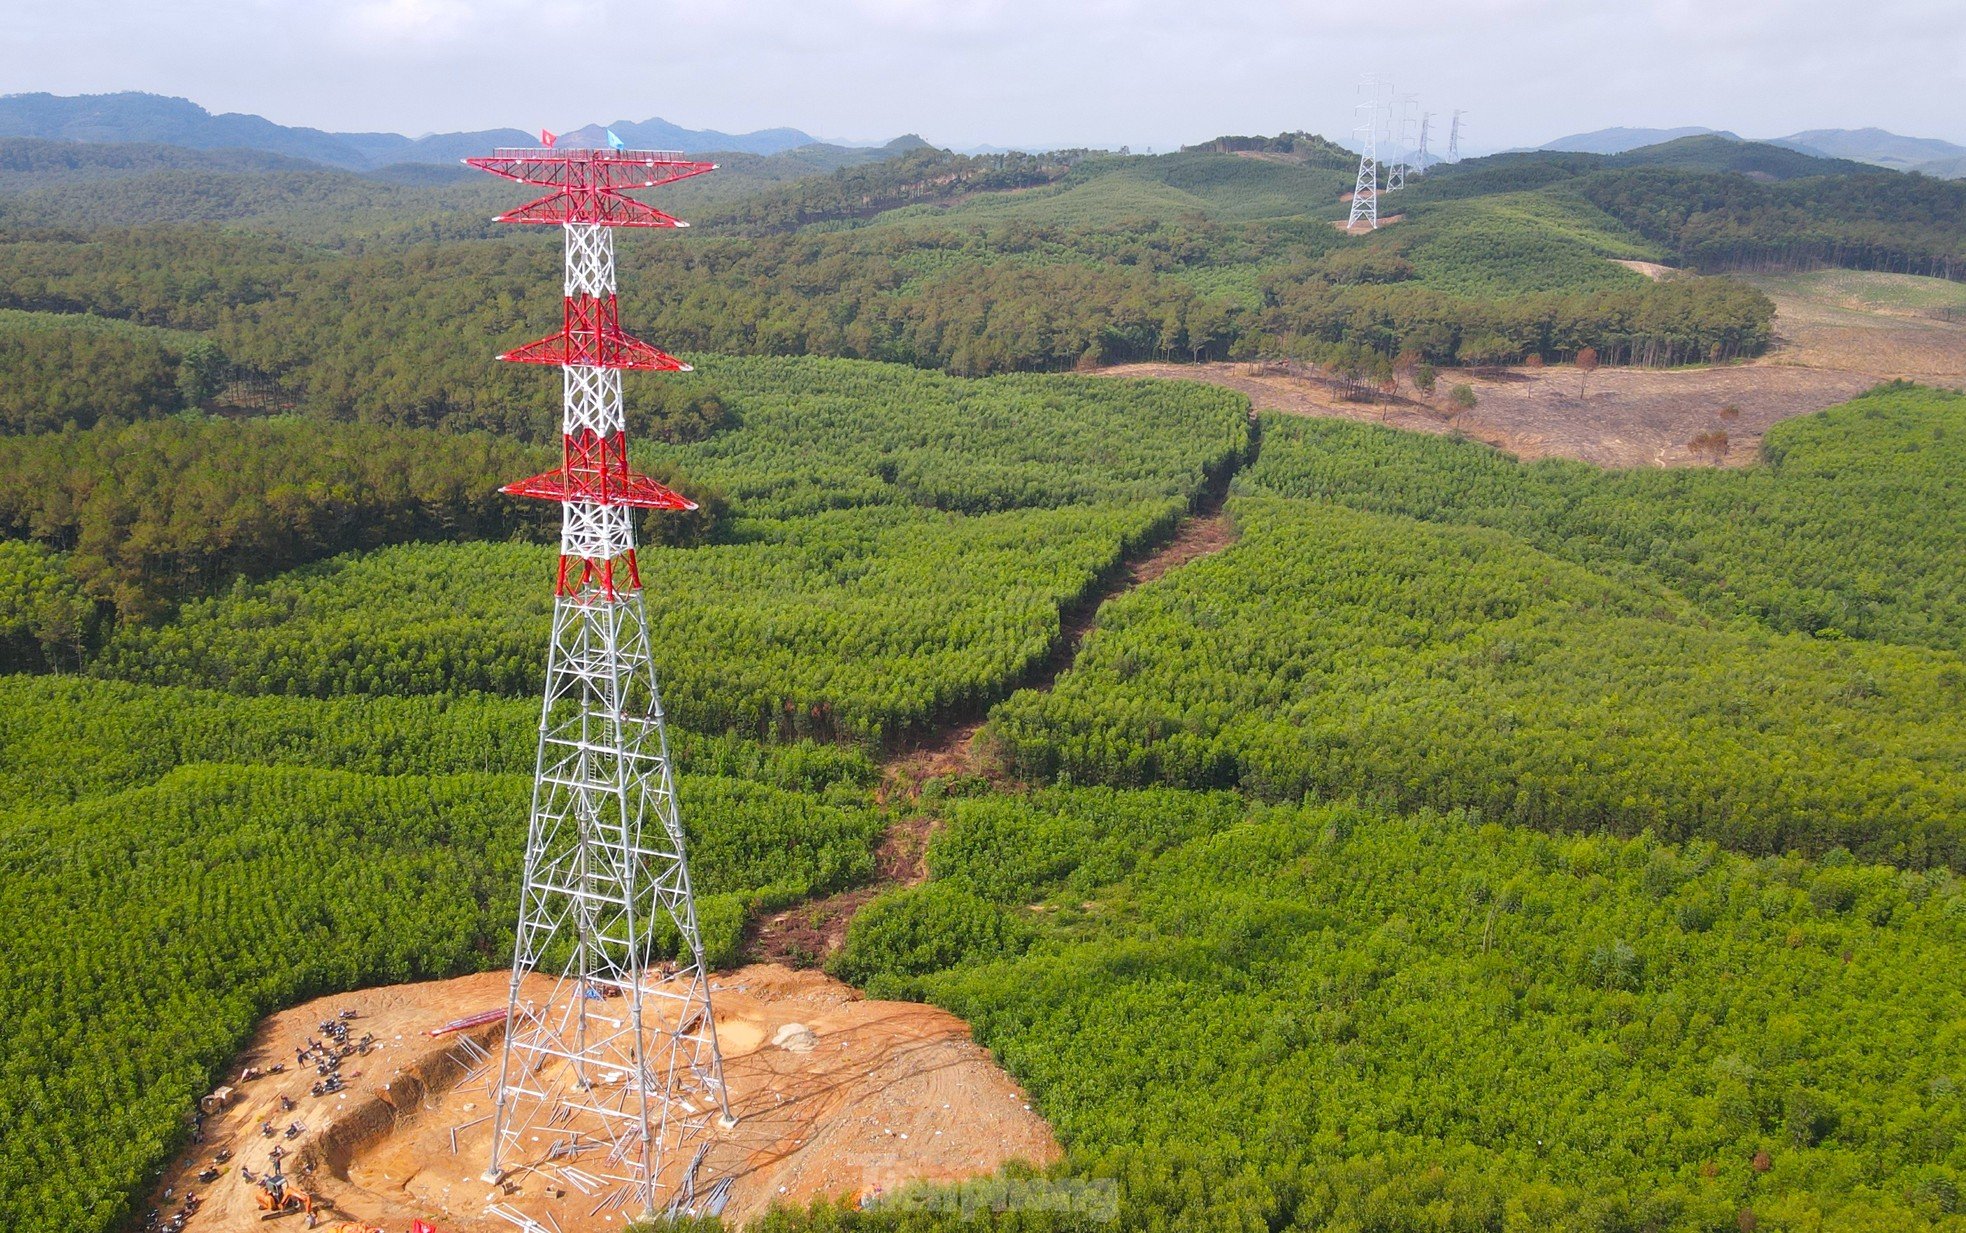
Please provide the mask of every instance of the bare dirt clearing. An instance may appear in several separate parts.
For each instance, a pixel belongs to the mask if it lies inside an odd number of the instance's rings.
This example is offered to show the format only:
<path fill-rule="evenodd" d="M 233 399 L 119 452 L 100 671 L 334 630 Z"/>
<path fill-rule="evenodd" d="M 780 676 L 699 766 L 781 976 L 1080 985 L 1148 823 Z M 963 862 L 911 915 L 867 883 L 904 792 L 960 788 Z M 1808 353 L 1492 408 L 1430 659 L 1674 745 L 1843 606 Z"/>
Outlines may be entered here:
<path fill-rule="evenodd" d="M 1830 278 L 1802 275 L 1750 279 L 1776 302 L 1776 348 L 1765 362 L 1864 373 L 1883 379 L 1900 377 L 1938 386 L 1958 386 L 1966 382 L 1966 319 L 1950 321 L 1922 315 L 1930 300 L 1942 305 L 1944 297 L 1961 295 L 1961 284 L 1901 275 Z"/>
<path fill-rule="evenodd" d="M 509 1233 L 513 1226 L 485 1210 L 492 1200 L 567 1232 L 623 1229 L 627 1213 L 590 1210 L 596 1202 L 540 1171 L 518 1170 L 499 1188 L 481 1181 L 490 1135 L 485 1078 L 470 1072 L 471 1048 L 427 1032 L 459 1015 L 503 1004 L 510 973 L 492 972 L 449 980 L 385 987 L 315 1000 L 267 1018 L 231 1071 L 286 1062 L 288 1071 L 239 1084 L 240 1100 L 205 1122 L 205 1139 L 171 1165 L 158 1189 L 171 1188 L 173 1208 L 190 1192 L 206 1196 L 186 1232 L 258 1229 L 257 1186 L 241 1177 L 242 1167 L 263 1176 L 277 1146 L 288 1177 L 332 1206 L 321 1221 L 355 1220 L 400 1233 L 417 1217 L 461 1233 Z M 718 975 L 714 983 L 716 1014 L 737 1126 L 714 1134 L 696 1177 L 699 1194 L 721 1176 L 735 1179 L 725 1217 L 737 1224 L 755 1218 L 775 1202 L 798 1203 L 824 1195 L 856 1199 L 892 1191 L 911 1181 L 953 1181 L 992 1174 L 1013 1159 L 1047 1165 L 1060 1153 L 1049 1128 L 954 1015 L 925 1005 L 871 1001 L 823 974 L 758 964 Z M 350 1031 L 376 1034 L 377 1047 L 345 1064 L 347 1091 L 327 1098 L 308 1095 L 313 1069 L 293 1066 L 295 1052 L 343 1007 L 358 1011 Z M 202 1184 L 196 1177 L 223 1147 L 233 1153 L 217 1180 Z M 474 1044 L 495 1049 L 503 1022 L 475 1030 Z M 687 1162 L 672 1152 L 664 1180 L 673 1183 Z M 299 1229 L 305 1217 L 295 1215 L 281 1225 Z"/>
<path fill-rule="evenodd" d="M 1805 297 L 1789 278 L 1757 280 L 1777 303 L 1776 346 L 1768 355 L 1751 363 L 1687 369 L 1601 368 L 1580 392 L 1580 374 L 1572 367 L 1440 371 L 1439 389 L 1432 398 L 1405 394 L 1383 402 L 1350 401 L 1334 381 L 1246 363 L 1129 363 L 1101 370 L 1103 375 L 1199 380 L 1244 392 L 1258 411 L 1344 418 L 1433 433 L 1460 433 L 1527 459 L 1558 455 L 1609 467 L 1746 464 L 1755 460 L 1761 436 L 1771 424 L 1845 401 L 1880 381 L 1901 378 L 1952 388 L 1966 383 L 1966 324 L 1894 312 L 1852 309 L 1834 283 L 1834 299 Z M 1458 382 L 1471 385 L 1478 399 L 1475 409 L 1456 414 L 1445 393 Z"/>
<path fill-rule="evenodd" d="M 1369 234 L 1374 228 L 1362 225 L 1354 229 L 1350 224 L 1348 219 L 1333 219 L 1330 224 L 1335 228 L 1348 234 Z M 1405 216 L 1403 212 L 1379 217 L 1377 221 L 1377 228 L 1389 227 L 1403 220 Z M 1349 202 L 1353 196 L 1347 193 L 1341 200 Z"/>
<path fill-rule="evenodd" d="M 1677 268 L 1654 262 L 1632 259 L 1613 259 L 1614 263 L 1641 274 L 1655 281 L 1664 281 L 1681 276 L 1685 272 Z"/>
<path fill-rule="evenodd" d="M 1761 433 L 1773 422 L 1843 402 L 1876 382 L 1868 376 L 1762 364 L 1691 370 L 1599 369 L 1580 398 L 1578 373 L 1570 368 L 1446 371 L 1433 398 L 1403 396 L 1380 402 L 1350 401 L 1332 381 L 1235 363 L 1184 365 L 1151 363 L 1116 366 L 1106 374 L 1206 381 L 1245 392 L 1259 411 L 1349 419 L 1438 434 L 1454 433 L 1485 442 L 1526 460 L 1557 455 L 1611 467 L 1707 464 L 1689 444 L 1702 433 L 1718 430 L 1728 434 L 1727 462 L 1752 461 Z M 1472 386 L 1479 402 L 1473 410 L 1456 414 L 1444 391 L 1458 382 Z"/>

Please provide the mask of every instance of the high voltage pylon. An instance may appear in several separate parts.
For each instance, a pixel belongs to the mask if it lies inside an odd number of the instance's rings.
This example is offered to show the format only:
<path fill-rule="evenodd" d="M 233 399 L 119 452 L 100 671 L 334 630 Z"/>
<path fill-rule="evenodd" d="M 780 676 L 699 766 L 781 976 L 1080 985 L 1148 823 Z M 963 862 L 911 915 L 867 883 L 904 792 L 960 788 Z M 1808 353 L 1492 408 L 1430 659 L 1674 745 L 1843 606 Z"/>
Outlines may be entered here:
<path fill-rule="evenodd" d="M 612 228 L 686 225 L 625 193 L 715 170 L 672 152 L 548 148 L 502 149 L 468 164 L 550 192 L 497 221 L 561 226 L 565 243 L 562 331 L 500 355 L 504 360 L 557 366 L 562 374 L 564 409 L 562 467 L 505 487 L 508 493 L 560 502 L 563 519 L 534 785 L 503 1049 L 497 1072 L 488 1181 L 521 1167 L 558 1174 L 572 1189 L 633 1220 L 657 1209 L 664 1156 L 708 1132 L 712 1118 L 731 1122 L 636 556 L 635 510 L 692 511 L 696 505 L 629 466 L 622 406 L 622 370 L 688 371 L 677 359 L 622 332 L 618 321 Z M 656 928 L 666 917 L 677 939 L 675 964 L 651 963 Z"/>
<path fill-rule="evenodd" d="M 1410 157 L 1412 132 L 1417 112 L 1417 103 L 1412 95 L 1395 96 L 1391 106 L 1388 124 L 1388 136 L 1392 151 L 1384 191 L 1396 191 L 1405 188 L 1407 178 L 1413 169 Z"/>
<path fill-rule="evenodd" d="M 1420 125 L 1416 159 L 1416 174 L 1424 174 L 1429 164 L 1428 142 L 1434 113 L 1426 112 L 1422 116 Z"/>
<path fill-rule="evenodd" d="M 1462 119 L 1465 113 L 1459 109 L 1453 110 L 1446 157 L 1449 162 L 1458 162 L 1460 157 L 1459 143 L 1462 126 Z"/>
<path fill-rule="evenodd" d="M 1360 144 L 1360 160 L 1350 206 L 1347 231 L 1355 230 L 1362 220 L 1371 229 L 1376 230 L 1378 217 L 1379 170 L 1377 156 L 1378 110 L 1378 83 L 1375 75 L 1367 74 L 1360 78 L 1359 89 L 1367 97 L 1355 107 L 1363 122 L 1353 131 Z"/>

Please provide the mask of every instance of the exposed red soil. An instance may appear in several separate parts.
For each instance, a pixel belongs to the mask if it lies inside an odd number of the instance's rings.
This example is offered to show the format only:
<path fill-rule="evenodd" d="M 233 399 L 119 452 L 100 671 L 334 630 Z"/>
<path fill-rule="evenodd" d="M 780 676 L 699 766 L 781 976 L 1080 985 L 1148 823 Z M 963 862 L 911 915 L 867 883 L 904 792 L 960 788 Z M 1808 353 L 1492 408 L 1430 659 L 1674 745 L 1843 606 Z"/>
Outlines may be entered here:
<path fill-rule="evenodd" d="M 1775 302 L 1778 310 L 1774 325 L 1777 342 L 1770 362 L 1860 373 L 1880 379 L 1903 378 L 1942 387 L 1966 386 L 1966 322 L 1938 320 L 1879 308 L 1863 310 L 1825 298 L 1812 298 L 1793 293 L 1774 280 L 1757 282 Z"/>
<path fill-rule="evenodd" d="M 1257 411 L 1361 420 L 1422 432 L 1462 434 L 1528 459 L 1559 455 L 1608 467 L 1714 465 L 1745 465 L 1757 458 L 1761 435 L 1775 422 L 1837 405 L 1881 381 L 1902 378 L 1942 386 L 1966 385 L 1966 324 L 1849 309 L 1768 289 L 1777 303 L 1776 345 L 1767 356 L 1749 363 L 1683 369 L 1600 368 L 1585 383 L 1574 367 L 1440 370 L 1437 393 L 1428 398 L 1408 389 L 1385 401 L 1353 401 L 1337 382 L 1300 368 L 1238 363 L 1131 363 L 1100 370 L 1104 375 L 1196 380 L 1231 388 L 1248 395 Z M 1472 386 L 1478 401 L 1472 411 L 1456 412 L 1446 392 L 1459 382 Z M 1716 442 L 1725 433 L 1725 452 L 1701 450 L 1696 441 Z"/>
<path fill-rule="evenodd" d="M 1677 268 L 1654 262 L 1630 259 L 1613 259 L 1614 263 L 1641 274 L 1654 281 L 1667 281 L 1681 276 L 1686 272 Z"/>
<path fill-rule="evenodd" d="M 1877 381 L 1869 375 L 1763 364 L 1689 370 L 1599 369 L 1580 391 L 1579 373 L 1570 368 L 1444 371 L 1434 397 L 1402 395 L 1373 402 L 1347 399 L 1335 382 L 1316 376 L 1243 363 L 1173 364 L 1124 364 L 1103 371 L 1112 375 L 1205 381 L 1244 392 L 1259 411 L 1348 419 L 1437 434 L 1454 433 L 1482 441 L 1525 459 L 1557 455 L 1610 467 L 1698 465 L 1710 461 L 1690 444 L 1704 432 L 1728 433 L 1727 462 L 1738 464 L 1753 460 L 1762 432 L 1772 423 L 1845 401 Z M 1457 413 L 1445 391 L 1458 382 L 1470 385 L 1478 397 L 1475 409 Z"/>
<path fill-rule="evenodd" d="M 497 1188 L 481 1180 L 490 1136 L 487 1077 L 456 1037 L 432 1039 L 427 1031 L 464 1013 L 503 1004 L 510 974 L 495 972 L 449 980 L 384 987 L 316 1000 L 267 1018 L 231 1071 L 285 1061 L 290 1069 L 237 1085 L 242 1099 L 206 1123 L 204 1140 L 171 1165 L 158 1189 L 204 1196 L 186 1233 L 238 1233 L 261 1226 L 254 1185 L 240 1177 L 241 1166 L 263 1175 L 276 1145 L 285 1150 L 285 1173 L 319 1197 L 324 1228 L 347 1219 L 399 1233 L 420 1217 L 451 1233 L 510 1233 L 512 1226 L 486 1210 L 494 1201 L 569 1233 L 622 1229 L 624 1212 L 590 1213 L 592 1201 L 552 1183 L 547 1173 L 519 1167 Z M 716 1132 L 697 1176 L 700 1190 L 721 1176 L 735 1179 L 725 1219 L 741 1225 L 776 1203 L 799 1203 L 822 1196 L 861 1199 L 916 1181 L 951 1181 L 994 1173 L 1012 1159 L 1046 1165 L 1060 1152 L 1048 1127 L 957 1018 L 931 1006 L 873 1001 L 819 973 L 760 964 L 721 974 L 713 983 L 718 1031 L 737 1126 Z M 350 1030 L 377 1034 L 377 1048 L 344 1064 L 348 1090 L 328 1098 L 307 1095 L 314 1071 L 292 1067 L 294 1052 L 342 1007 L 358 1011 Z M 234 1152 L 218 1179 L 206 1185 L 195 1178 L 221 1147 Z M 293 1139 L 260 1135 L 267 1121 L 281 1130 L 297 1121 L 306 1128 Z M 475 1030 L 479 1047 L 496 1048 L 503 1023 Z M 672 1183 L 686 1162 L 673 1152 L 663 1179 Z M 299 1229 L 305 1217 L 295 1214 L 276 1227 Z M 298 1107 L 284 1112 L 283 1093 Z"/>
<path fill-rule="evenodd" d="M 1332 227 L 1350 234 L 1368 234 L 1373 228 L 1362 225 L 1355 230 L 1350 226 L 1349 219 L 1336 219 L 1331 221 Z M 1402 221 L 1405 216 L 1402 212 L 1388 215 L 1382 215 L 1377 219 L 1378 228 L 1382 229 Z M 1341 200 L 1349 202 L 1352 196 L 1349 192 Z"/>
<path fill-rule="evenodd" d="M 1129 567 L 1123 590 L 1155 580 L 1171 570 L 1190 561 L 1218 552 L 1232 545 L 1236 539 L 1235 529 L 1223 512 L 1218 508 L 1186 520 L 1177 532 L 1176 536 L 1160 549 Z"/>
<path fill-rule="evenodd" d="M 748 923 L 743 954 L 754 961 L 808 967 L 828 959 L 841 948 L 853 916 L 872 898 L 890 888 L 918 885 L 927 878 L 926 851 L 929 837 L 939 820 L 927 814 L 904 812 L 890 826 L 877 853 L 877 878 L 875 883 L 801 904 Z M 924 770 L 922 774 L 947 775 L 966 773 L 959 769 Z M 957 766 L 957 754 L 945 753 L 946 765 Z M 973 735 L 977 725 L 969 725 L 960 730 Z"/>

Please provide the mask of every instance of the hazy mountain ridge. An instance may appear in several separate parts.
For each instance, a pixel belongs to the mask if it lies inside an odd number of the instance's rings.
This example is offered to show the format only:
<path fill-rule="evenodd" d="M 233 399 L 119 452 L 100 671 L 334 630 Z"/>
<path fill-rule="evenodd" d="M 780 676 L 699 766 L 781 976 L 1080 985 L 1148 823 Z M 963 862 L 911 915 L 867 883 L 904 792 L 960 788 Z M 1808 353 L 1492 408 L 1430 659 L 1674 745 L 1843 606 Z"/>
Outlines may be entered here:
<path fill-rule="evenodd" d="M 1966 146 L 1934 138 L 1909 137 L 1873 127 L 1858 129 L 1829 129 L 1809 130 L 1774 139 L 1769 143 L 1823 156 L 1847 158 L 1880 166 L 1949 178 L 1966 175 Z"/>
<path fill-rule="evenodd" d="M 1614 155 L 1687 137 L 1716 134 L 1719 130 L 1698 126 L 1671 128 L 1650 128 L 1618 126 L 1557 138 L 1535 148 L 1542 151 Z M 1718 133 L 1723 137 L 1739 140 L 1733 133 Z"/>
<path fill-rule="evenodd" d="M 95 143 L 160 144 L 199 150 L 249 149 L 349 170 L 366 171 L 397 163 L 446 163 L 499 146 L 537 144 L 537 134 L 510 128 L 431 134 L 415 138 L 388 132 L 346 133 L 283 125 L 249 113 L 212 113 L 187 99 L 137 92 L 58 97 L 47 93 L 0 95 L 0 137 Z M 699 153 L 738 152 L 768 156 L 820 142 L 800 129 L 781 127 L 740 134 L 685 128 L 657 117 L 642 122 L 616 120 L 611 126 L 590 125 L 567 132 L 568 139 L 585 144 L 602 144 L 609 126 L 629 145 Z"/>
<path fill-rule="evenodd" d="M 1715 136 L 1726 140 L 1778 147 L 1814 157 L 1846 160 L 1902 171 L 1916 171 L 1942 178 L 1966 177 L 1966 147 L 1937 138 L 1909 137 L 1878 128 L 1806 130 L 1781 137 L 1748 140 L 1728 131 L 1694 126 L 1675 128 L 1614 127 L 1560 137 L 1535 148 L 1542 151 L 1616 155 L 1696 136 Z"/>

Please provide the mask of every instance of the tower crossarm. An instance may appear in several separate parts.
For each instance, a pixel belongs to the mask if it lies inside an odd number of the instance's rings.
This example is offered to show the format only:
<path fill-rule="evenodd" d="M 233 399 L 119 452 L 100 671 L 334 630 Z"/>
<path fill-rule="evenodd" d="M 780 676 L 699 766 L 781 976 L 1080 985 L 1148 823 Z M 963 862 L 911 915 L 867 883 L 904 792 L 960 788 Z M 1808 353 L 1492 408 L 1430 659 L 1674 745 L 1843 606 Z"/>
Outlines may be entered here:
<path fill-rule="evenodd" d="M 464 159 L 466 164 L 513 181 L 553 189 L 549 194 L 497 217 L 497 221 L 540 224 L 591 223 L 610 226 L 681 227 L 687 224 L 626 194 L 632 191 L 657 187 L 715 170 L 717 164 L 690 160 L 673 151 L 538 148 L 500 148 L 491 156 Z"/>

